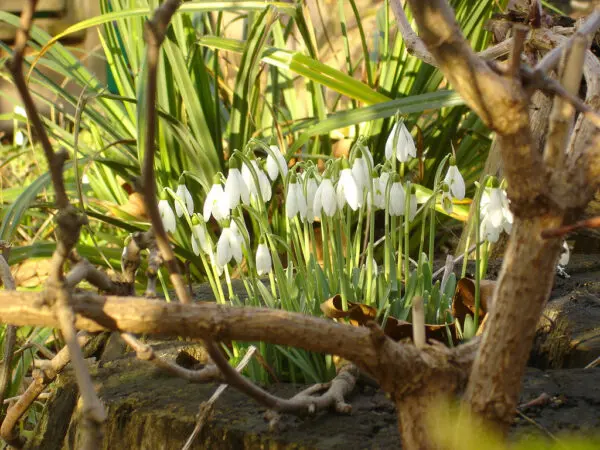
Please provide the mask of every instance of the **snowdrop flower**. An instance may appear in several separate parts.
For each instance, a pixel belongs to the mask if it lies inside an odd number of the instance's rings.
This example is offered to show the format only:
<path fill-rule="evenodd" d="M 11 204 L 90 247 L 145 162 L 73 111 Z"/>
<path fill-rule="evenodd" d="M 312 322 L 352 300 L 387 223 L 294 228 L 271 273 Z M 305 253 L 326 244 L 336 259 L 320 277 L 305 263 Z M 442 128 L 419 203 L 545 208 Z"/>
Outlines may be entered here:
<path fill-rule="evenodd" d="M 412 157 L 416 157 L 416 148 L 412 137 L 403 122 L 396 122 L 386 142 L 385 151 L 385 156 L 390 161 L 395 154 L 398 161 L 403 163 L 408 161 Z"/>
<path fill-rule="evenodd" d="M 14 145 L 20 147 L 24 145 L 25 141 L 25 137 L 24 133 L 20 130 L 17 130 L 14 135 Z"/>
<path fill-rule="evenodd" d="M 269 179 L 263 170 L 258 165 L 257 160 L 251 160 L 252 169 L 254 170 L 258 179 L 258 185 L 256 184 L 253 176 L 252 175 L 252 171 L 245 163 L 242 167 L 241 173 L 242 177 L 248 188 L 250 196 L 259 199 L 258 193 L 260 188 L 261 197 L 263 201 L 266 202 L 270 200 L 272 195 L 271 185 Z"/>
<path fill-rule="evenodd" d="M 193 214 L 194 210 L 194 206 L 193 199 L 190 193 L 185 184 L 184 185 L 180 179 L 180 183 L 177 188 L 176 192 L 176 196 L 181 200 L 181 202 L 178 201 L 175 202 L 175 209 L 177 217 L 181 217 L 184 213 L 184 209 L 182 208 L 181 204 L 182 201 L 189 215 Z"/>
<path fill-rule="evenodd" d="M 498 241 L 501 232 L 510 233 L 512 227 L 513 217 L 510 211 L 508 199 L 504 190 L 497 188 L 485 188 L 481 198 L 481 221 L 480 230 L 481 238 L 493 243 Z"/>
<path fill-rule="evenodd" d="M 22 117 L 27 118 L 27 114 L 25 109 L 22 106 L 18 105 L 16 106 L 15 106 L 13 111 L 15 115 L 21 116 Z"/>
<path fill-rule="evenodd" d="M 385 209 L 386 200 L 385 199 L 387 185 L 389 178 L 389 172 L 382 172 L 380 176 L 373 178 L 373 197 L 375 207 L 381 209 Z M 367 200 L 370 207 L 370 202 L 371 202 L 370 195 Z"/>
<path fill-rule="evenodd" d="M 231 224 L 223 229 L 217 243 L 216 260 L 217 266 L 222 268 L 231 261 L 232 257 L 239 264 L 243 260 L 242 249 L 242 239 L 236 226 L 234 221 Z"/>
<path fill-rule="evenodd" d="M 295 174 L 292 174 L 288 186 L 288 190 L 286 198 L 286 214 L 289 219 L 292 219 L 298 212 L 302 218 L 306 218 L 307 207 L 306 198 L 304 197 L 303 186 L 299 183 Z"/>
<path fill-rule="evenodd" d="M 373 168 L 373 159 L 371 154 L 366 147 L 362 147 L 360 155 L 354 161 L 352 167 L 352 174 L 355 180 L 359 194 L 359 206 L 362 206 L 363 197 L 366 192 L 370 192 L 373 184 L 371 179 L 369 167 Z"/>
<path fill-rule="evenodd" d="M 442 190 L 441 203 L 442 207 L 447 214 L 451 214 L 453 210 L 452 197 L 450 193 L 450 189 L 449 185 L 445 182 L 442 185 Z"/>
<path fill-rule="evenodd" d="M 192 249 L 195 255 L 198 256 L 200 255 L 200 249 L 204 253 L 209 255 L 212 254 L 212 244 L 206 230 L 205 225 L 198 216 L 194 216 L 192 220 L 192 230 L 191 239 Z"/>
<path fill-rule="evenodd" d="M 158 203 L 158 207 L 162 222 L 166 232 L 174 232 L 176 229 L 176 218 L 174 213 L 167 199 L 162 197 Z"/>
<path fill-rule="evenodd" d="M 282 178 L 285 178 L 288 172 L 288 165 L 284 157 L 279 148 L 275 145 L 270 145 L 269 147 L 274 155 L 274 157 L 269 153 L 266 160 L 266 168 L 269 176 L 272 181 L 276 180 L 279 174 L 281 174 Z"/>
<path fill-rule="evenodd" d="M 306 211 L 304 215 L 299 210 L 302 221 L 306 221 L 313 224 L 315 216 L 314 204 L 316 193 L 318 189 L 318 185 L 316 179 L 310 174 L 306 176 L 306 172 L 302 174 L 302 179 L 304 183 L 302 192 L 306 203 Z"/>
<path fill-rule="evenodd" d="M 390 193 L 388 205 L 389 214 L 392 216 L 400 216 L 404 215 L 405 209 L 405 191 L 400 181 L 399 175 L 396 175 L 393 183 L 390 189 Z"/>
<path fill-rule="evenodd" d="M 239 205 L 240 201 L 247 205 L 250 203 L 250 196 L 247 184 L 246 183 L 243 178 L 239 168 L 239 164 L 235 156 L 229 160 L 229 172 L 225 184 L 225 193 L 228 199 L 230 208 L 233 209 Z"/>
<path fill-rule="evenodd" d="M 359 193 L 356 182 L 353 176 L 350 168 L 344 168 L 340 173 L 340 177 L 337 184 L 336 191 L 337 200 L 339 209 L 342 209 L 346 203 L 349 205 L 352 210 L 356 211 L 359 206 Z"/>
<path fill-rule="evenodd" d="M 329 178 L 324 178 L 321 182 L 316 191 L 313 206 L 314 214 L 320 218 L 322 217 L 322 210 L 327 216 L 331 217 L 336 213 L 337 209 L 336 195 L 335 190 L 331 181 Z"/>
<path fill-rule="evenodd" d="M 224 190 L 219 180 L 219 175 L 215 175 L 214 183 L 206 197 L 203 209 L 203 217 L 205 222 L 209 221 L 211 215 L 218 221 L 222 220 L 230 216 L 230 208 L 229 199 L 226 195 Z"/>
<path fill-rule="evenodd" d="M 256 257 L 256 267 L 258 276 L 263 275 L 270 273 L 272 269 L 272 261 L 270 252 L 268 246 L 264 242 L 260 242 L 257 248 Z"/>
<path fill-rule="evenodd" d="M 465 197 L 465 183 L 463 178 L 461 174 L 456 165 L 454 157 L 450 157 L 450 164 L 448 170 L 444 179 L 444 181 L 449 187 L 451 193 L 453 197 L 459 200 L 463 200 Z"/>
<path fill-rule="evenodd" d="M 570 250 L 567 242 L 563 240 L 563 249 L 559 259 L 558 264 L 562 266 L 566 266 L 569 262 L 570 258 Z"/>

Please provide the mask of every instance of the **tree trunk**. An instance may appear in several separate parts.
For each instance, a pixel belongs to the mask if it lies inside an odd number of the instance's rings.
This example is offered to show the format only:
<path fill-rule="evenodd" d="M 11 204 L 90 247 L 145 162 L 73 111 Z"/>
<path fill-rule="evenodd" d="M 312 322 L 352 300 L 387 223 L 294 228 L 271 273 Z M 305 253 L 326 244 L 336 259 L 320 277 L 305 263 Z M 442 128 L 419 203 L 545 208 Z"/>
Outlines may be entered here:
<path fill-rule="evenodd" d="M 538 320 L 549 296 L 553 283 L 556 263 L 561 249 L 560 240 L 543 240 L 540 235 L 542 230 L 560 226 L 563 220 L 561 214 L 547 214 L 541 217 L 523 219 L 516 216 L 496 291 L 496 299 L 480 349 L 471 374 L 466 397 L 474 411 L 481 413 L 485 419 L 500 426 L 502 432 L 506 432 L 512 422 L 521 386 L 522 377 L 528 359 Z"/>

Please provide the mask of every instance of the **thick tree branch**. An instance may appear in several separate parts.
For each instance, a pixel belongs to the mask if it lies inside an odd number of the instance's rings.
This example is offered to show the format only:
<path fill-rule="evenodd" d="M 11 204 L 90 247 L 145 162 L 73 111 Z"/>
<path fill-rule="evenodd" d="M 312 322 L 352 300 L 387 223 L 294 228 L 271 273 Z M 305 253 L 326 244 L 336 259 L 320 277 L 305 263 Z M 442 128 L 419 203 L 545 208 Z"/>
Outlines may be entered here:
<path fill-rule="evenodd" d="M 371 374 L 384 371 L 380 366 L 382 357 L 394 358 L 397 367 L 390 374 L 392 384 L 402 379 L 407 380 L 422 373 L 429 363 L 413 345 L 392 342 L 382 335 L 382 341 L 374 345 L 373 332 L 367 327 L 355 327 L 301 314 L 263 308 L 237 308 L 206 302 L 187 305 L 135 297 L 102 296 L 87 292 L 74 294 L 75 325 L 80 329 L 94 332 L 107 330 L 150 335 L 175 336 L 204 339 L 249 341 L 260 341 L 283 345 L 295 346 L 316 352 L 334 354 L 353 362 Z M 9 293 L 0 291 L 0 322 L 21 325 L 57 326 L 57 319 L 52 309 L 44 305 L 40 306 L 41 293 L 25 292 Z M 473 353 L 474 347 L 461 346 L 451 352 L 451 356 L 465 361 L 464 352 Z M 381 345 L 389 346 L 388 354 L 379 353 Z M 466 369 L 469 363 L 465 362 L 461 368 Z"/>
<path fill-rule="evenodd" d="M 539 153 L 532 151 L 529 124 L 528 95 L 521 87 L 519 81 L 496 73 L 487 62 L 474 53 L 460 31 L 451 9 L 444 0 L 433 0 L 426 2 L 410 0 L 411 9 L 419 28 L 420 35 L 437 62 L 443 73 L 468 104 L 490 128 L 497 132 L 509 188 L 509 194 L 516 215 L 529 215 L 537 213 L 532 201 L 539 198 L 544 189 L 544 177 L 540 170 L 542 158 Z"/>

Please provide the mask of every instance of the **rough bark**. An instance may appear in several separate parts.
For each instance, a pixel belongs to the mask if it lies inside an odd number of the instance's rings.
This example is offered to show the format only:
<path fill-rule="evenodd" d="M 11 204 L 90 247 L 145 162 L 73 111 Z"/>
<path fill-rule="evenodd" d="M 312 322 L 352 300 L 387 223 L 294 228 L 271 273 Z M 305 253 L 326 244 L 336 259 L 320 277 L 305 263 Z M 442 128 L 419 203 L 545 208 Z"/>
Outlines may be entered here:
<path fill-rule="evenodd" d="M 490 313 L 479 354 L 474 364 L 466 396 L 467 400 L 475 411 L 482 413 L 491 422 L 497 422 L 506 432 L 513 419 L 523 374 L 535 333 L 537 323 L 551 290 L 554 278 L 554 270 L 560 251 L 560 243 L 556 241 L 552 242 L 542 239 L 540 235 L 543 229 L 556 227 L 562 223 L 562 216 L 549 215 L 538 218 L 528 219 L 517 218 L 513 227 L 502 270 L 497 284 L 496 297 L 497 301 Z"/>

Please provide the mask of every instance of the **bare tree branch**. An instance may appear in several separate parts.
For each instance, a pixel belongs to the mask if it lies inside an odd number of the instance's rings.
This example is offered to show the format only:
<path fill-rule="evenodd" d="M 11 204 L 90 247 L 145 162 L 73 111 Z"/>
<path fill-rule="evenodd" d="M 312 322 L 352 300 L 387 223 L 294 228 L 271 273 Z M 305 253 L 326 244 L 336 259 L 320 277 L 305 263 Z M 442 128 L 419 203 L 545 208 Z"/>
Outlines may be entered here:
<path fill-rule="evenodd" d="M 180 366 L 174 362 L 166 360 L 157 355 L 152 346 L 141 342 L 129 333 L 122 333 L 121 336 L 126 343 L 134 350 L 139 359 L 150 362 L 157 367 L 178 377 L 194 383 L 203 383 L 211 381 L 217 381 L 222 379 L 220 371 L 215 365 L 209 364 L 199 370 L 191 370 Z"/>
<path fill-rule="evenodd" d="M 560 96 L 555 96 L 553 106 L 549 120 L 549 127 L 544 154 L 544 161 L 549 169 L 555 170 L 557 174 L 567 172 L 562 169 L 566 159 L 567 144 L 572 131 L 575 109 L 572 103 Z M 563 61 L 561 65 L 561 84 L 568 94 L 579 100 L 578 93 L 582 78 L 585 52 L 590 44 L 585 37 L 579 36 L 574 41 L 570 49 L 564 49 Z M 565 180 L 561 180 L 561 186 Z"/>

